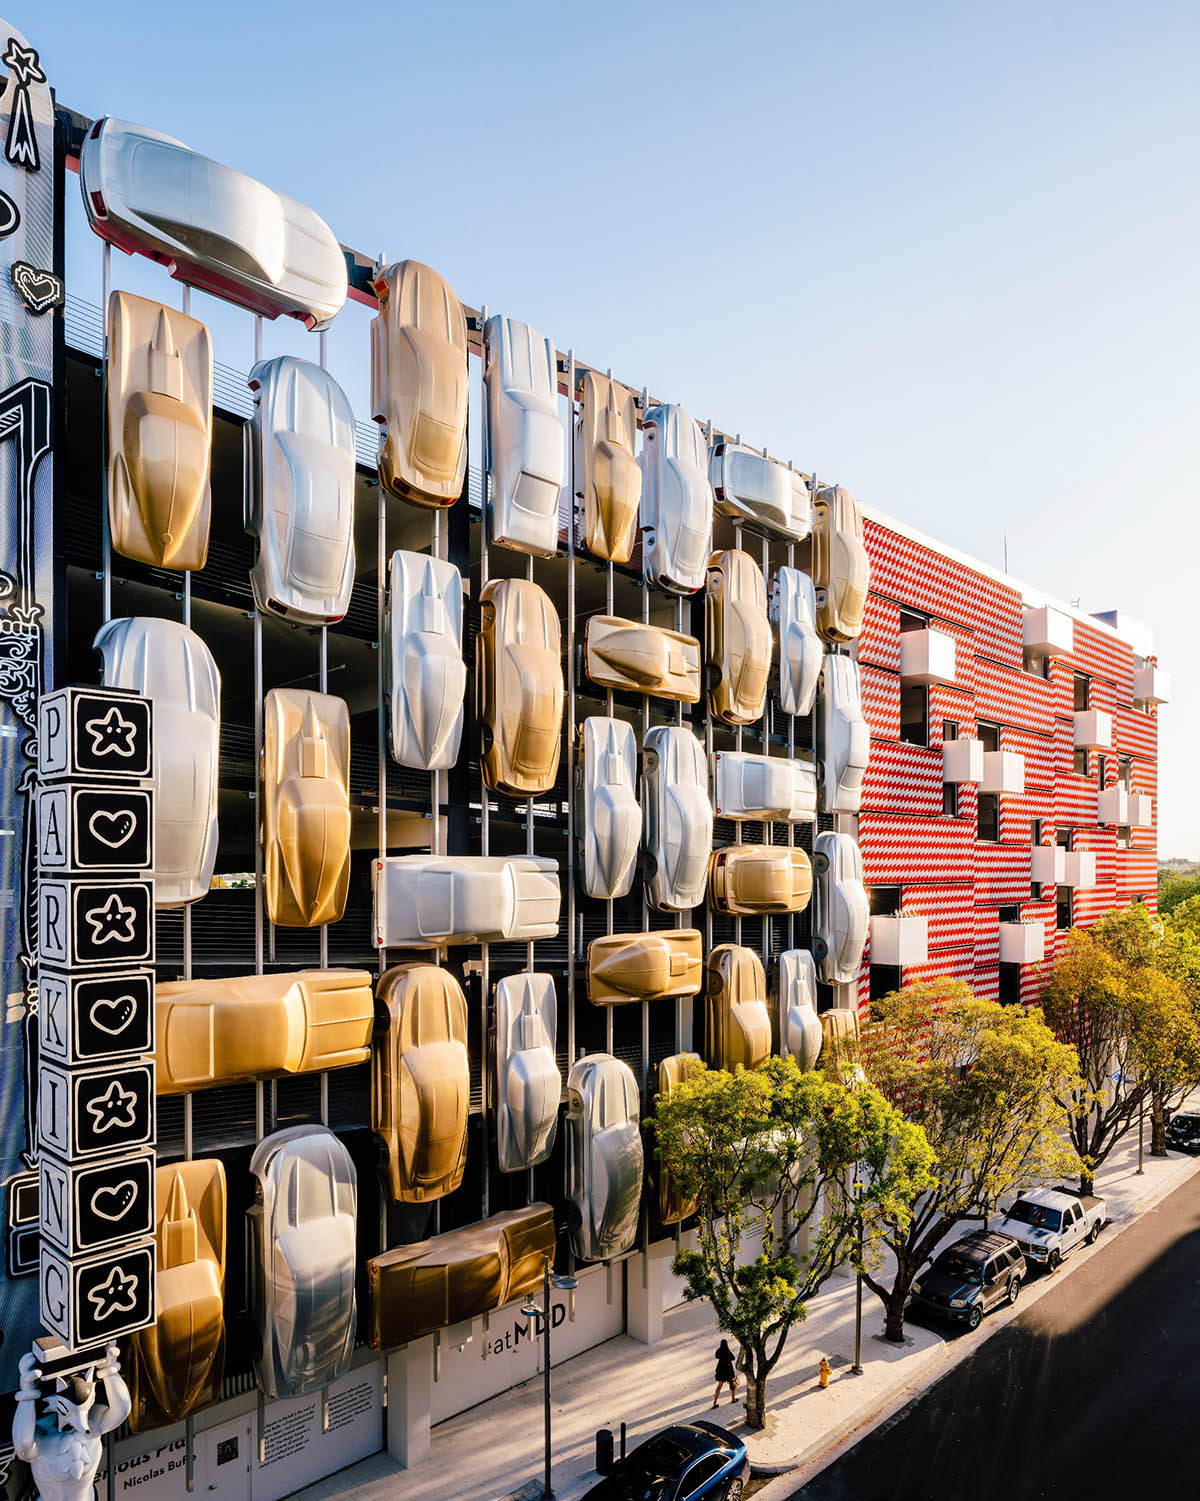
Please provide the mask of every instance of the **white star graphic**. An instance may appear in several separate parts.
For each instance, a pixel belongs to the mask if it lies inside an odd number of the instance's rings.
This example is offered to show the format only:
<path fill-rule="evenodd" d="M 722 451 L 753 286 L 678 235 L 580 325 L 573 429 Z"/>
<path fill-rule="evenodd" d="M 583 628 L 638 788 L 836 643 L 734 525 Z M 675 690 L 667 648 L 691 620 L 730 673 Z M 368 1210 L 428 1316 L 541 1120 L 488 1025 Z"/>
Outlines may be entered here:
<path fill-rule="evenodd" d="M 123 904 L 117 894 L 113 893 L 103 907 L 96 912 L 88 912 L 84 914 L 92 930 L 92 941 L 98 946 L 115 938 L 122 941 L 131 941 L 134 937 L 134 923 L 137 909 Z"/>
<path fill-rule="evenodd" d="M 136 1117 L 137 1095 L 131 1091 L 124 1090 L 117 1081 L 113 1079 L 104 1095 L 87 1103 L 87 1112 L 92 1115 L 95 1134 L 102 1134 L 113 1126 L 133 1127 Z"/>
<path fill-rule="evenodd" d="M 89 1291 L 87 1297 L 94 1307 L 97 1321 L 107 1320 L 114 1312 L 132 1312 L 136 1305 L 139 1281 L 137 1277 L 124 1275 L 118 1266 L 113 1266 L 105 1282 Z"/>
<path fill-rule="evenodd" d="M 89 720 L 84 727 L 92 740 L 92 750 L 96 757 L 113 753 L 124 757 L 132 756 L 135 751 L 133 736 L 137 727 L 133 721 L 124 718 L 114 704 L 102 718 Z"/>

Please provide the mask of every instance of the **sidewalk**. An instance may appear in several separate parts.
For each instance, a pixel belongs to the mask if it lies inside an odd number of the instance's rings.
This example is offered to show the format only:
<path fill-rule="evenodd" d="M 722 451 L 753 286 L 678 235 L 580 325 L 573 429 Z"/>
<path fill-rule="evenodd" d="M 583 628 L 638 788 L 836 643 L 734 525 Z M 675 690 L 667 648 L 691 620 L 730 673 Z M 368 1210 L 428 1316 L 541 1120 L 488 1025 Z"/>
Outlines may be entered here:
<path fill-rule="evenodd" d="M 553 1369 L 554 1490 L 558 1501 L 577 1501 L 598 1478 L 593 1470 L 595 1430 L 628 1422 L 630 1447 L 669 1423 L 711 1416 L 747 1440 L 756 1473 L 778 1473 L 781 1478 L 758 1493 L 764 1500 L 788 1495 L 841 1450 L 894 1412 L 1096 1251 L 1087 1247 L 1075 1252 L 1055 1278 L 1032 1277 L 1015 1309 L 991 1315 L 976 1333 L 947 1338 L 938 1330 L 911 1324 L 903 1347 L 881 1341 L 882 1311 L 877 1299 L 864 1288 L 862 1352 L 864 1375 L 854 1378 L 855 1279 L 835 1276 L 810 1306 L 809 1320 L 791 1331 L 784 1355 L 768 1383 L 768 1427 L 755 1435 L 745 1429 L 741 1401 L 711 1411 L 713 1352 L 720 1337 L 707 1305 L 684 1305 L 664 1315 L 664 1339 L 650 1349 L 623 1334 Z M 352 1494 L 363 1501 L 391 1501 L 399 1493 L 409 1501 L 499 1501 L 509 1497 L 539 1496 L 542 1458 L 542 1379 L 540 1375 L 434 1428 L 430 1457 L 408 1472 L 383 1452 L 299 1493 L 307 1501 Z M 1145 1157 L 1145 1174 L 1138 1177 L 1136 1132 L 1102 1168 L 1097 1188 L 1107 1202 L 1110 1223 L 1099 1246 L 1200 1168 L 1200 1160 L 1173 1154 L 1165 1160 Z M 829 1390 L 819 1390 L 816 1367 L 823 1354 L 834 1368 Z"/>

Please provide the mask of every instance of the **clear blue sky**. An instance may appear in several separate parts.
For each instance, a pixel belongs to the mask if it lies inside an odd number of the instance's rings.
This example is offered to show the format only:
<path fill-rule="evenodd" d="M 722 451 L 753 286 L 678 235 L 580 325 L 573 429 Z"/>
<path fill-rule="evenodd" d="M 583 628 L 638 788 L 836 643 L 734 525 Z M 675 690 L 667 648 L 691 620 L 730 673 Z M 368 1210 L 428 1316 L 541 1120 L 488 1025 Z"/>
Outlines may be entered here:
<path fill-rule="evenodd" d="M 1161 715 L 1161 853 L 1200 855 L 1197 513 L 1200 469 L 1197 164 L 1200 160 L 1200 8 L 1194 3 L 890 4 L 410 5 L 38 3 L 9 3 L 8 15 L 38 46 L 63 103 L 149 123 L 314 205 L 347 244 L 436 265 L 464 299 L 516 314 L 592 361 L 849 488 L 868 502 L 998 566 L 1006 533 L 1012 573 L 1086 609 L 1121 608 L 1152 623 L 1176 699 Z"/>

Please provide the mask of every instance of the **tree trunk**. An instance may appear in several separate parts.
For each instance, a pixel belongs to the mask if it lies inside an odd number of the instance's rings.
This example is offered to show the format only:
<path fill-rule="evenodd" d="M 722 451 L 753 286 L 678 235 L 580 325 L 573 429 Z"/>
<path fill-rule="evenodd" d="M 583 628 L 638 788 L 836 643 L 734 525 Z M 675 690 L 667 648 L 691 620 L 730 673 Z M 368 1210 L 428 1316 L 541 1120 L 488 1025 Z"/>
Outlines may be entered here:
<path fill-rule="evenodd" d="M 902 1285 L 899 1279 L 894 1283 L 890 1294 L 885 1303 L 885 1320 L 884 1333 L 887 1340 L 893 1343 L 902 1344 L 904 1339 L 905 1306 L 909 1285 L 907 1280 Z"/>
<path fill-rule="evenodd" d="M 1090 1195 L 1094 1193 L 1095 1176 L 1094 1169 L 1086 1164 L 1081 1166 L 1080 1177 L 1080 1190 L 1083 1195 Z"/>
<path fill-rule="evenodd" d="M 765 1426 L 767 1373 L 762 1362 L 755 1360 L 752 1370 L 746 1372 L 747 1389 L 746 1400 L 746 1414 L 747 1426 L 753 1430 L 760 1430 Z"/>
<path fill-rule="evenodd" d="M 1162 1158 L 1167 1156 L 1166 1129 L 1166 1122 L 1163 1102 L 1161 1098 L 1152 1096 L 1151 1107 L 1151 1115 L 1152 1125 L 1150 1151 L 1152 1157 Z"/>

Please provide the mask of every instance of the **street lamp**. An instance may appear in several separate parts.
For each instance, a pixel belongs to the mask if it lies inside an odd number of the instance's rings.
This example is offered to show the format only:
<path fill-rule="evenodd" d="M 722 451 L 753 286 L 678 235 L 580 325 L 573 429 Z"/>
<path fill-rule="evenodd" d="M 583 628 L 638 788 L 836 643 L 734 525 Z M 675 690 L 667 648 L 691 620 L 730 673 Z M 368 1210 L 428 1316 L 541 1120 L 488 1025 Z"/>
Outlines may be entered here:
<path fill-rule="evenodd" d="M 543 1491 L 541 1501 L 554 1501 L 551 1478 L 551 1289 L 574 1291 L 579 1285 L 574 1277 L 567 1275 L 555 1275 L 551 1273 L 549 1255 L 544 1255 L 543 1305 L 541 1309 L 531 1303 L 521 1307 L 521 1314 L 532 1323 L 535 1331 L 537 1317 L 542 1319 L 544 1378 L 544 1440 L 545 1446 Z"/>

